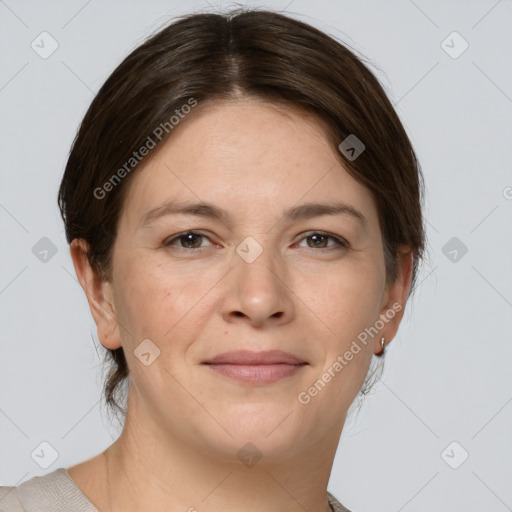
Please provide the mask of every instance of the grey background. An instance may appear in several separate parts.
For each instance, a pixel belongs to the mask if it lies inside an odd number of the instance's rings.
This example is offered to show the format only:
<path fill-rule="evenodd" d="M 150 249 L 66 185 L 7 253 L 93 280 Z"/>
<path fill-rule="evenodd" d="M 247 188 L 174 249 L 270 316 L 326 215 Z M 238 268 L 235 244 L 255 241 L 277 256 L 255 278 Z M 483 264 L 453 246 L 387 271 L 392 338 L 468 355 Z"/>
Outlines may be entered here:
<path fill-rule="evenodd" d="M 251 4 L 286 11 L 360 50 L 379 68 L 372 68 L 388 92 L 416 148 L 426 179 L 429 256 L 418 279 L 418 292 L 407 310 L 398 335 L 387 350 L 384 375 L 360 410 L 344 428 L 328 489 L 354 512 L 512 511 L 512 314 L 511 236 L 512 184 L 510 145 L 512 113 L 512 1 L 303 1 L 295 0 Z M 56 194 L 71 142 L 92 97 L 120 61 L 152 32 L 176 15 L 198 10 L 213 11 L 206 2 L 80 0 L 49 2 L 0 0 L 0 136 L 1 164 L 0 215 L 2 247 L 0 254 L 0 485 L 16 485 L 30 478 L 81 462 L 104 450 L 119 435 L 119 428 L 110 424 L 100 402 L 102 374 L 99 345 L 85 297 L 76 280 L 57 207 Z M 59 43 L 56 51 L 44 60 L 30 45 L 45 30 Z M 52 445 L 58 458 L 46 468 L 37 463 L 42 441 Z M 463 48 L 461 39 L 450 35 L 456 30 L 470 46 L 457 59 L 452 56 Z M 45 256 L 46 236 L 54 246 Z M 470 456 L 455 470 L 463 458 L 464 450 Z"/>

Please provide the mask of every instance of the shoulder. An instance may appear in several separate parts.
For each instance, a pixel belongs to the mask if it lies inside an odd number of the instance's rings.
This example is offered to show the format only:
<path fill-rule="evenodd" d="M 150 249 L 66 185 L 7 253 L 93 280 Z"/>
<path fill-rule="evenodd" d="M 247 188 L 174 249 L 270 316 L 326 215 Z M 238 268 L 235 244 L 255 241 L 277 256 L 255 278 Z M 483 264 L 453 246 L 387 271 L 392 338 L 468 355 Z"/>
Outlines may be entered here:
<path fill-rule="evenodd" d="M 0 512 L 68 512 L 72 510 L 76 512 L 98 512 L 76 486 L 69 476 L 65 468 L 60 468 L 46 475 L 34 477 L 15 487 L 7 486 L 0 486 Z"/>
<path fill-rule="evenodd" d="M 17 487 L 0 486 L 0 512 L 26 512 L 22 505 L 18 498 Z"/>
<path fill-rule="evenodd" d="M 351 512 L 350 510 L 346 508 L 329 492 L 327 492 L 328 501 L 331 508 L 333 512 Z"/>

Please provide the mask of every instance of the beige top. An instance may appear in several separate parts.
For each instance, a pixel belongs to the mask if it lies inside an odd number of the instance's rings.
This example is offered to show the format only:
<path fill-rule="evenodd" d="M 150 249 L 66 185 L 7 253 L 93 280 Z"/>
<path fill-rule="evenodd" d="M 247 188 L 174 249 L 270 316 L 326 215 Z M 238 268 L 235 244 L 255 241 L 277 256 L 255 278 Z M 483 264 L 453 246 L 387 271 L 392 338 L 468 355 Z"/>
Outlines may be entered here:
<path fill-rule="evenodd" d="M 65 468 L 60 468 L 48 474 L 40 477 L 34 477 L 16 487 L 0 486 L 0 512 L 99 512 L 76 485 Z M 327 495 L 330 506 L 333 512 L 350 512 L 328 491 Z"/>

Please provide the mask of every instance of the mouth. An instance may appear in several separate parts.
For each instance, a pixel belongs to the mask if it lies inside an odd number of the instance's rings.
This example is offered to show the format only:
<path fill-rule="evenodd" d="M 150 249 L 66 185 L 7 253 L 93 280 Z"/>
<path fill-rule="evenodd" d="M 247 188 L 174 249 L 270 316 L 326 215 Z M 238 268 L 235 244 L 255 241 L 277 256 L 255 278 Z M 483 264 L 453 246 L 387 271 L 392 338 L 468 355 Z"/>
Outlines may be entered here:
<path fill-rule="evenodd" d="M 277 350 L 257 352 L 243 350 L 224 353 L 204 362 L 211 370 L 228 378 L 241 382 L 252 384 L 269 384 L 297 374 L 303 368 L 309 364 L 292 354 Z"/>

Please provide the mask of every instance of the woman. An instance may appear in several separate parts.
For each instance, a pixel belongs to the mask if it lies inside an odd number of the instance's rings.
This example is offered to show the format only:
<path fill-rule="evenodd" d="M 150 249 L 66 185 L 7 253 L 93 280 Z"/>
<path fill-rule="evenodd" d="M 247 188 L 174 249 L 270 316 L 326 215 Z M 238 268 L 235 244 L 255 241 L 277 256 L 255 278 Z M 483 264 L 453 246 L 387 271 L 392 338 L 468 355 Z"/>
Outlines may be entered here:
<path fill-rule="evenodd" d="M 75 138 L 59 191 L 59 202 L 75 269 L 97 327 L 98 338 L 114 364 L 105 386 L 106 403 L 127 415 L 122 434 L 106 451 L 80 464 L 31 479 L 17 487 L 1 487 L 0 510 L 167 511 L 348 511 L 327 489 L 333 460 L 348 410 L 365 381 L 373 355 L 381 356 L 398 330 L 424 248 L 421 172 L 406 132 L 376 78 L 353 52 L 319 30 L 283 15 L 268 11 L 236 10 L 225 15 L 201 14 L 186 16 L 165 27 L 129 55 L 110 76 L 93 101 Z M 123 384 L 129 385 L 125 410 L 116 399 Z"/>

